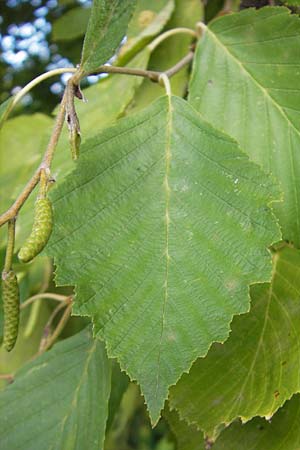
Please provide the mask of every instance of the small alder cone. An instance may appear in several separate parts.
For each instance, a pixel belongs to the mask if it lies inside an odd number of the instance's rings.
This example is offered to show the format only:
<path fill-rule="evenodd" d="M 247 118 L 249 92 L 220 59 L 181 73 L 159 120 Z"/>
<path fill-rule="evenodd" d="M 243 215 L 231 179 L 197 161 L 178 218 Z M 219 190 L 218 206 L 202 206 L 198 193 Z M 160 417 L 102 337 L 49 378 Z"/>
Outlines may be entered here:
<path fill-rule="evenodd" d="M 53 215 L 51 201 L 47 198 L 43 197 L 36 200 L 35 210 L 34 221 L 31 233 L 20 250 L 18 256 L 20 261 L 25 263 L 30 261 L 43 250 L 48 241 L 52 231 L 53 221 Z"/>
<path fill-rule="evenodd" d="M 10 272 L 2 272 L 2 295 L 3 299 L 4 321 L 3 342 L 3 346 L 7 352 L 10 352 L 13 348 L 17 339 L 19 323 L 19 288 L 17 278 L 13 270 L 8 271 Z"/>

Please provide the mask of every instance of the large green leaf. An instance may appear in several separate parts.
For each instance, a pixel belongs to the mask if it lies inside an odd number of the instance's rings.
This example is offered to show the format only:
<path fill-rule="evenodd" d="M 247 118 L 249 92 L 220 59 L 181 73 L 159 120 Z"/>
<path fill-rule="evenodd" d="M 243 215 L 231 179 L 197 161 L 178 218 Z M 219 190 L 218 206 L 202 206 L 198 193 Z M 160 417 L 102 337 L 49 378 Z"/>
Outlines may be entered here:
<path fill-rule="evenodd" d="M 15 382 L 0 393 L 0 415 L 1 425 L 0 434 L 1 450 L 77 450 L 81 449 L 98 450 L 102 448 L 108 412 L 108 403 L 111 385 L 111 368 L 103 345 L 97 340 L 93 340 L 89 331 L 84 331 L 58 344 L 51 350 L 31 363 L 24 366 L 16 376 Z"/>
<path fill-rule="evenodd" d="M 122 65 L 125 63 L 143 47 L 155 36 L 159 33 L 166 24 L 170 17 L 174 9 L 174 0 L 157 0 L 154 2 L 151 0 L 139 0 L 136 7 L 132 18 L 129 24 L 127 34 L 126 33 L 127 41 L 121 48 L 118 57 L 117 65 Z"/>
<path fill-rule="evenodd" d="M 296 395 L 279 410 L 270 422 L 257 418 L 244 425 L 238 422 L 233 424 L 221 434 L 215 445 L 213 445 L 213 450 L 299 450 L 300 446 L 300 434 L 299 430 L 300 412 L 300 396 Z"/>
<path fill-rule="evenodd" d="M 84 154 L 78 163 L 77 168 L 53 194 L 55 225 L 48 254 L 55 256 L 58 284 L 75 284 L 77 293 L 74 309 L 75 313 L 93 316 L 96 335 L 106 340 L 109 356 L 117 358 L 130 377 L 138 381 L 146 398 L 153 422 L 157 420 L 169 387 L 177 381 L 183 371 L 187 371 L 197 356 L 204 356 L 213 341 L 223 341 L 227 338 L 232 315 L 247 311 L 249 307 L 248 283 L 269 279 L 271 272 L 270 255 L 266 248 L 271 242 L 280 238 L 277 225 L 267 205 L 278 194 L 272 179 L 268 177 L 240 151 L 235 141 L 211 127 L 181 98 L 164 96 L 139 114 L 124 119 L 86 143 Z"/>
<path fill-rule="evenodd" d="M 237 14 L 228 15 L 214 21 L 205 31 L 197 50 L 190 88 L 190 102 L 214 125 L 236 138 L 252 159 L 262 165 L 265 170 L 276 175 L 282 186 L 284 193 L 284 202 L 274 206 L 282 228 L 284 237 L 300 246 L 300 174 L 300 92 L 298 87 L 300 80 L 300 21 L 298 15 L 291 15 L 289 10 L 282 7 L 272 8 L 268 7 L 259 10 L 249 9 Z"/>
<path fill-rule="evenodd" d="M 171 390 L 171 405 L 179 409 L 181 416 L 190 422 L 195 423 L 209 435 L 214 435 L 214 428 L 221 424 L 227 424 L 239 417 L 246 421 L 257 415 L 271 417 L 278 408 L 296 392 L 300 391 L 299 373 L 300 369 L 300 276 L 300 252 L 294 249 L 287 248 L 274 256 L 272 284 L 255 285 L 251 289 L 252 306 L 249 315 L 237 317 L 233 321 L 231 334 L 226 344 L 213 346 L 206 358 L 196 362 L 188 375 L 184 375 L 177 385 Z"/>
<path fill-rule="evenodd" d="M 126 31 L 136 0 L 93 0 L 93 3 L 83 46 L 81 60 L 81 70 L 85 73 L 91 72 L 99 66 L 109 60 L 114 54 L 122 39 L 125 35 Z"/>

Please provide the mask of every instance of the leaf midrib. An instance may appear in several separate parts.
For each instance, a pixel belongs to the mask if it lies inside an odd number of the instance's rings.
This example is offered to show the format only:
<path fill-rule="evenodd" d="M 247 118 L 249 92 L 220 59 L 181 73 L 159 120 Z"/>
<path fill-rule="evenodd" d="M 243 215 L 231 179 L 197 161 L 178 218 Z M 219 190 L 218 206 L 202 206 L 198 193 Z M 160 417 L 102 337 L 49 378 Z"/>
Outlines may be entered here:
<path fill-rule="evenodd" d="M 168 106 L 167 111 L 166 134 L 165 162 L 165 176 L 164 180 L 165 198 L 166 205 L 165 210 L 165 237 L 166 241 L 165 258 L 166 258 L 165 267 L 164 299 L 163 301 L 161 329 L 160 336 L 158 354 L 158 363 L 156 383 L 155 398 L 157 398 L 159 383 L 160 372 L 161 356 L 161 350 L 163 338 L 164 329 L 165 325 L 165 318 L 166 306 L 168 299 L 169 267 L 170 263 L 169 246 L 169 238 L 170 216 L 170 202 L 171 190 L 169 184 L 169 180 L 171 157 L 171 144 L 172 122 L 172 109 L 171 95 L 167 95 Z"/>

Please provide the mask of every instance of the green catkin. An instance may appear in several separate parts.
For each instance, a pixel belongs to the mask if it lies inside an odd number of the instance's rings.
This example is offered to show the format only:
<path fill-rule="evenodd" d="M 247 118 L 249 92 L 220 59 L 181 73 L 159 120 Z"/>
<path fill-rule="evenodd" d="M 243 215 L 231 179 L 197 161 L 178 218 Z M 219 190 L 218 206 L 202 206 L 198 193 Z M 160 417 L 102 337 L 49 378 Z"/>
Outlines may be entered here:
<path fill-rule="evenodd" d="M 2 293 L 4 316 L 3 344 L 3 346 L 7 352 L 10 352 L 13 348 L 17 339 L 19 323 L 19 288 L 17 278 L 13 270 L 11 270 L 8 272 L 2 271 Z"/>
<path fill-rule="evenodd" d="M 25 263 L 30 261 L 43 250 L 48 241 L 52 231 L 53 221 L 53 215 L 51 202 L 48 198 L 42 197 L 44 198 L 38 198 L 36 202 L 35 209 L 34 221 L 31 233 L 20 250 L 18 256 L 20 261 Z"/>

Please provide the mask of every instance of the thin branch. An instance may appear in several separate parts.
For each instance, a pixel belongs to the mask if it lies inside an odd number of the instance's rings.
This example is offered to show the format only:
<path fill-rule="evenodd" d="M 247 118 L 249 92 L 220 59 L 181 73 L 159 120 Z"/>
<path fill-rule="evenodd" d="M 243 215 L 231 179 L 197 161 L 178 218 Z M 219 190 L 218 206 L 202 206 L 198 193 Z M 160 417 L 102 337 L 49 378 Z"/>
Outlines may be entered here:
<path fill-rule="evenodd" d="M 104 73 L 112 74 L 116 74 L 131 75 L 144 77 L 157 82 L 160 74 L 160 72 L 148 70 L 145 70 L 137 68 L 121 67 L 107 65 L 103 65 L 98 68 L 92 72 L 87 75 L 96 75 Z"/>
<path fill-rule="evenodd" d="M 12 262 L 14 250 L 15 238 L 15 220 L 14 218 L 8 221 L 8 235 L 6 252 L 4 268 L 4 272 L 8 273 L 11 270 L 12 266 Z"/>
<path fill-rule="evenodd" d="M 45 326 L 45 330 L 47 329 L 51 330 L 51 326 L 55 318 L 61 309 L 65 308 L 67 305 L 67 303 L 59 303 L 55 309 L 54 309 L 47 322 Z M 49 335 L 49 332 L 44 333 L 48 335 Z"/>
<path fill-rule="evenodd" d="M 56 119 L 52 135 L 51 136 L 45 153 L 42 162 L 36 171 L 23 190 L 14 203 L 7 211 L 0 216 L 0 227 L 5 223 L 11 219 L 15 218 L 21 208 L 27 199 L 38 183 L 40 178 L 40 174 L 42 169 L 49 169 L 51 164 L 56 146 L 64 123 L 65 113 L 65 94 L 62 100 L 60 109 Z"/>
<path fill-rule="evenodd" d="M 40 354 L 44 352 L 50 348 L 54 343 L 61 333 L 69 318 L 71 314 L 72 306 L 72 304 L 69 304 L 65 310 L 56 328 L 50 338 L 46 340 L 45 344 L 43 346 L 39 351 L 39 355 Z"/>
<path fill-rule="evenodd" d="M 44 292 L 46 293 L 43 293 L 37 294 L 29 298 L 24 302 L 20 305 L 20 309 L 24 309 L 31 304 L 36 301 L 43 298 L 48 299 L 55 300 L 59 302 L 66 302 L 73 297 L 69 296 L 67 296 L 59 294 Z"/>
<path fill-rule="evenodd" d="M 152 81 L 158 82 L 159 78 L 162 73 L 166 73 L 169 78 L 176 74 L 179 71 L 187 64 L 191 62 L 193 58 L 194 54 L 191 50 L 190 52 L 177 63 L 165 72 L 146 70 L 135 68 L 122 67 L 110 66 L 104 65 L 93 71 L 90 75 L 95 75 L 103 73 L 114 74 L 118 74 L 138 76 L 144 77 L 149 79 Z"/>
<path fill-rule="evenodd" d="M 194 52 L 191 51 L 177 63 L 172 67 L 166 71 L 164 73 L 170 78 L 178 72 L 186 65 L 190 63 L 193 59 L 194 55 Z"/>
<path fill-rule="evenodd" d="M 40 168 L 48 169 L 50 168 L 54 153 L 57 144 L 63 127 L 65 118 L 66 98 L 66 90 L 65 92 L 60 105 L 60 109 L 56 118 L 54 128 L 51 136 Z"/>
<path fill-rule="evenodd" d="M 150 51 L 151 52 L 166 39 L 177 34 L 187 34 L 195 38 L 197 37 L 195 30 L 189 28 L 183 27 L 179 27 L 177 28 L 171 29 L 161 34 L 149 44 L 148 43 L 148 47 Z"/>
<path fill-rule="evenodd" d="M 12 374 L 0 374 L 0 379 L 2 379 L 8 381 L 8 383 L 12 383 L 14 380 L 14 375 Z"/>
<path fill-rule="evenodd" d="M 50 168 L 54 153 L 64 123 L 66 108 L 66 98 L 68 94 L 67 89 L 66 89 L 62 100 L 59 112 L 56 118 L 55 126 L 42 162 L 19 196 L 10 208 L 0 216 L 0 227 L 9 220 L 15 217 L 39 181 L 41 170 Z M 163 72 L 170 78 L 174 75 L 193 59 L 193 52 L 190 52 L 174 66 L 169 69 L 165 72 L 152 71 L 135 68 L 109 66 L 105 65 L 101 66 L 96 70 L 88 74 L 88 75 L 104 73 L 112 73 L 145 77 L 156 82 L 158 82 Z M 80 81 L 74 77 L 73 81 L 75 84 Z M 187 29 L 191 32 L 192 30 Z"/>
<path fill-rule="evenodd" d="M 44 73 L 32 80 L 17 93 L 12 102 L 10 112 L 23 97 L 32 89 L 37 85 L 43 81 L 49 78 L 60 74 L 69 73 L 75 73 L 77 69 L 75 68 L 59 68 L 57 69 L 51 70 Z"/>

